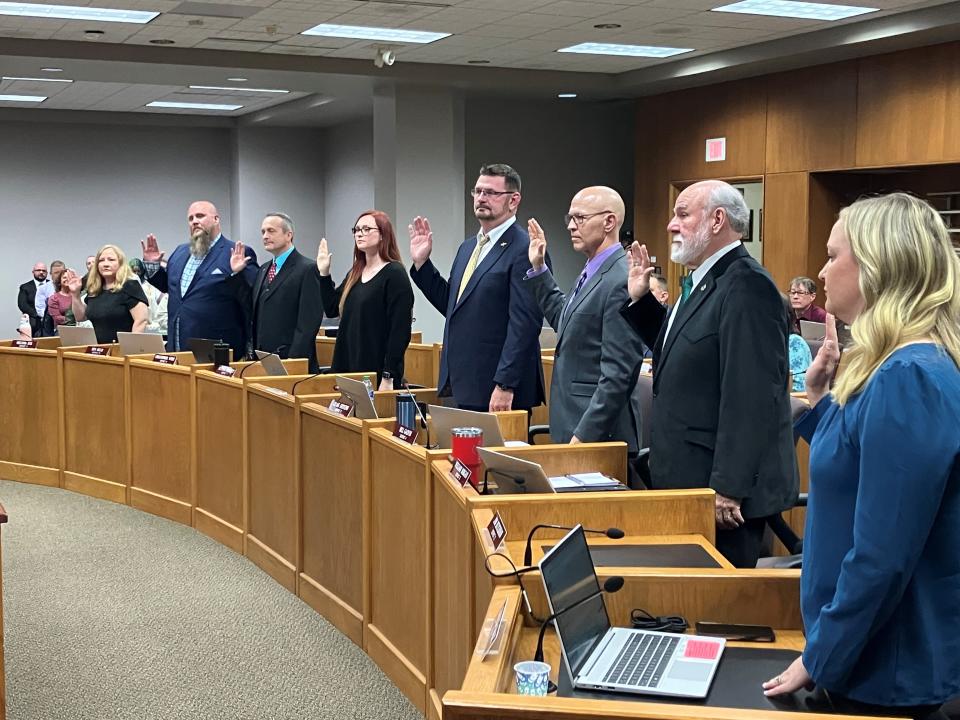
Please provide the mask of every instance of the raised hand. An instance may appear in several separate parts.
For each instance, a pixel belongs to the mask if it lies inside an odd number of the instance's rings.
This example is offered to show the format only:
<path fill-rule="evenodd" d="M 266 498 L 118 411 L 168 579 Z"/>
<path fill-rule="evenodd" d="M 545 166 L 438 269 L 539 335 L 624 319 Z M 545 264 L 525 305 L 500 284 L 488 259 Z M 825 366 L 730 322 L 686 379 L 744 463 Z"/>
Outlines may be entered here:
<path fill-rule="evenodd" d="M 649 279 L 654 270 L 646 246 L 634 241 L 628 250 L 628 263 L 629 267 L 627 289 L 632 301 L 636 301 L 649 292 Z"/>
<path fill-rule="evenodd" d="M 417 216 L 408 228 L 410 239 L 410 252 L 412 261 L 418 270 L 429 259 L 432 249 L 432 233 L 429 221 L 426 217 Z"/>
<path fill-rule="evenodd" d="M 236 274 L 241 273 L 248 265 L 250 258 L 245 255 L 245 246 L 239 241 L 234 244 L 234 247 L 231 253 L 230 261 L 231 273 Z"/>
<path fill-rule="evenodd" d="M 332 255 L 329 251 L 327 242 L 325 238 L 322 238 L 319 244 L 316 261 L 319 274 L 324 277 L 330 276 L 330 272 Z"/>
<path fill-rule="evenodd" d="M 545 263 L 546 243 L 545 233 L 535 218 L 529 218 L 528 223 L 529 247 L 528 256 L 531 266 L 534 271 L 538 271 L 542 269 Z"/>
<path fill-rule="evenodd" d="M 150 233 L 147 237 L 145 242 L 141 240 L 142 252 L 142 257 L 145 262 L 160 262 L 163 258 L 165 254 L 159 250 L 156 236 Z"/>
<path fill-rule="evenodd" d="M 61 283 L 72 295 L 79 296 L 82 288 L 82 278 L 72 269 L 66 269 L 61 277 Z"/>
<path fill-rule="evenodd" d="M 811 407 L 815 406 L 829 390 L 829 385 L 834 376 L 840 360 L 840 351 L 836 327 L 836 318 L 829 313 L 826 318 L 825 329 L 825 338 L 816 356 L 808 368 L 805 375 L 805 383 L 808 400 Z"/>

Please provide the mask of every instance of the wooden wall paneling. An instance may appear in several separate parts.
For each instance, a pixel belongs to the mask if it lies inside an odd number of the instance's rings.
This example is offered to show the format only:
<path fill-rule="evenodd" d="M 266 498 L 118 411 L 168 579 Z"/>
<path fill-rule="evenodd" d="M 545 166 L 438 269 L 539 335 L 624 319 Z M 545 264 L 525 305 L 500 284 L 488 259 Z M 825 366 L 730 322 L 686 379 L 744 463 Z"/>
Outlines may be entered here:
<path fill-rule="evenodd" d="M 857 62 L 851 61 L 829 65 L 828 73 L 820 66 L 766 76 L 767 108 L 765 171 L 769 174 L 853 166 L 856 160 L 857 110 Z"/>
<path fill-rule="evenodd" d="M 544 377 L 545 395 L 546 400 L 544 404 L 533 408 L 530 420 L 530 425 L 549 425 L 549 400 L 551 389 L 552 377 L 555 358 L 552 353 L 548 355 L 541 355 L 542 368 Z M 542 436 L 538 442 L 549 442 L 549 436 Z"/>
<path fill-rule="evenodd" d="M 811 174 L 808 187 L 808 196 L 806 276 L 812 278 L 818 285 L 818 295 L 815 302 L 822 307 L 826 301 L 822 288 L 822 282 L 817 278 L 827 260 L 826 246 L 829 235 L 837 219 L 841 206 L 840 198 L 825 185 L 818 174 Z"/>
<path fill-rule="evenodd" d="M 808 195 L 809 175 L 805 172 L 767 174 L 764 186 L 764 263 L 781 292 L 789 290 L 789 281 L 794 277 L 804 274 L 807 270 L 808 214 Z"/>
<path fill-rule="evenodd" d="M 960 117 L 957 112 L 960 102 L 960 43 L 956 42 L 859 59 L 858 101 L 856 166 L 861 167 L 934 163 L 960 160 Z"/>
<path fill-rule="evenodd" d="M 433 387 L 438 383 L 439 367 L 439 357 L 438 346 L 411 341 L 404 354 L 404 373 L 408 383 L 425 387 Z"/>
<path fill-rule="evenodd" d="M 55 418 L 50 415 L 60 408 L 62 394 L 59 388 L 60 378 L 58 354 L 56 350 L 0 348 L 0 386 L 5 389 L 5 412 L 0 413 L 0 477 L 19 481 L 57 487 L 60 483 L 60 460 L 62 429 L 62 412 Z"/>

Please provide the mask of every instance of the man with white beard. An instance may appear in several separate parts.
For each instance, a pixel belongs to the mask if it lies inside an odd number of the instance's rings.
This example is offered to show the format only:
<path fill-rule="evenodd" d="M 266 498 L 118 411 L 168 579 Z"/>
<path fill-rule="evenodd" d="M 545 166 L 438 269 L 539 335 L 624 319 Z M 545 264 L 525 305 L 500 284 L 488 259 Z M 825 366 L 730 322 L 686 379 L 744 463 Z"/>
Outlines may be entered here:
<path fill-rule="evenodd" d="M 691 271 L 684 279 L 683 292 L 669 313 L 650 292 L 649 279 L 654 269 L 645 246 L 634 243 L 630 250 L 628 288 L 631 300 L 620 310 L 647 346 L 653 348 L 654 377 L 651 425 L 650 471 L 653 489 L 708 487 L 715 491 L 716 547 L 737 567 L 755 567 L 767 518 L 793 506 L 799 493 L 788 390 L 787 318 L 782 299 L 770 275 L 747 253 L 740 240 L 746 229 L 750 214 L 741 194 L 727 183 L 707 180 L 688 187 L 678 196 L 668 230 L 672 235 L 671 259 Z"/>
<path fill-rule="evenodd" d="M 232 275 L 230 260 L 235 243 L 222 235 L 219 215 L 215 206 L 207 201 L 196 201 L 189 206 L 187 218 L 189 241 L 178 246 L 169 257 L 166 267 L 160 265 L 165 253 L 159 251 L 156 235 L 150 234 L 142 244 L 144 265 L 149 282 L 162 292 L 168 293 L 168 351 L 189 350 L 188 341 L 192 338 L 204 338 L 224 341 L 230 345 L 237 359 L 244 356 L 246 349 L 248 319 L 244 305 L 239 301 L 235 291 L 227 281 Z M 249 247 L 244 250 L 250 261 L 240 273 L 247 284 L 252 286 L 258 267 L 255 252 Z"/>

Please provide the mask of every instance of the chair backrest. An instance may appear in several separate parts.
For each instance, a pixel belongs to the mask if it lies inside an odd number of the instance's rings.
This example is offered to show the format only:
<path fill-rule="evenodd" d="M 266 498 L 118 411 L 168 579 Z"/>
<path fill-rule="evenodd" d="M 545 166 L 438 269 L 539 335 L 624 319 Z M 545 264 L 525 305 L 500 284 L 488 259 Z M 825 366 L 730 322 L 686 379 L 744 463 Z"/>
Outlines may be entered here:
<path fill-rule="evenodd" d="M 636 391 L 640 409 L 640 448 L 648 448 L 650 445 L 652 403 L 653 395 L 653 379 L 651 374 L 641 373 L 638 377 Z"/>

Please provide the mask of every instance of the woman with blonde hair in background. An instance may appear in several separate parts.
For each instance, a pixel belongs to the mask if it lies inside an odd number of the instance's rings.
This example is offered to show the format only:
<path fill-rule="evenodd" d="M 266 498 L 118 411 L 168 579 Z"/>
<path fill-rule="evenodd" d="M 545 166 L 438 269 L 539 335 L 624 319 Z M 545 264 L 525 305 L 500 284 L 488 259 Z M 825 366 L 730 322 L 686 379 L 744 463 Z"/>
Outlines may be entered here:
<path fill-rule="evenodd" d="M 65 271 L 62 282 L 69 290 L 72 297 L 72 308 L 77 321 L 91 320 L 99 344 L 117 342 L 117 332 L 143 332 L 147 324 L 148 302 L 141 286 L 131 269 L 123 252 L 119 247 L 109 244 L 103 246 L 98 252 L 86 278 L 86 299 L 81 298 L 83 283 L 81 278 L 73 269 Z"/>
<path fill-rule="evenodd" d="M 827 262 L 820 274 L 826 294 L 827 338 L 805 377 L 811 410 L 798 420 L 797 429 L 810 443 L 810 482 L 801 583 L 801 605 L 806 635 L 805 653 L 783 672 L 763 685 L 769 697 L 817 684 L 836 712 L 918 718 L 945 718 L 940 706 L 960 693 L 960 468 L 960 263 L 941 217 L 926 202 L 902 193 L 863 199 L 842 210 L 827 243 Z M 844 368 L 831 393 L 828 386 L 839 359 L 834 317 L 852 325 L 853 346 L 845 353 Z"/>

